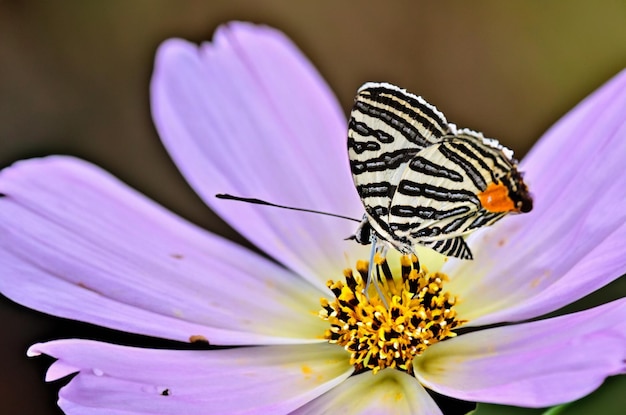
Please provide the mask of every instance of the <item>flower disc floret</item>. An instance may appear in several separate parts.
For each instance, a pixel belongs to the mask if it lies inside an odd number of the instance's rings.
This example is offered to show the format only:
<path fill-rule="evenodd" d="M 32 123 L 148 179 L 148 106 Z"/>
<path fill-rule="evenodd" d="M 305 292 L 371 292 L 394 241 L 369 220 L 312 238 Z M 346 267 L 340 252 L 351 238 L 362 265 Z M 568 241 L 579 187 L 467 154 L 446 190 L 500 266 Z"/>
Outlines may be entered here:
<path fill-rule="evenodd" d="M 448 280 L 444 273 L 429 273 L 425 268 L 421 268 L 415 256 L 402 256 L 400 270 L 392 271 L 385 258 L 376 254 L 374 272 L 378 287 L 367 283 L 369 265 L 368 261 L 358 261 L 356 267 L 358 273 L 354 275 L 352 269 L 344 270 L 345 284 L 341 281 L 328 281 L 327 285 L 335 296 L 334 300 L 321 299 L 322 310 L 318 313 L 321 318 L 329 322 L 330 327 L 324 334 L 324 338 L 345 348 L 351 355 L 350 360 L 357 372 L 370 370 L 376 373 L 383 368 L 394 368 L 412 374 L 412 360 L 421 354 L 431 345 L 456 335 L 453 330 L 465 322 L 458 319 L 454 306 L 456 298 L 443 290 L 443 284 Z"/>

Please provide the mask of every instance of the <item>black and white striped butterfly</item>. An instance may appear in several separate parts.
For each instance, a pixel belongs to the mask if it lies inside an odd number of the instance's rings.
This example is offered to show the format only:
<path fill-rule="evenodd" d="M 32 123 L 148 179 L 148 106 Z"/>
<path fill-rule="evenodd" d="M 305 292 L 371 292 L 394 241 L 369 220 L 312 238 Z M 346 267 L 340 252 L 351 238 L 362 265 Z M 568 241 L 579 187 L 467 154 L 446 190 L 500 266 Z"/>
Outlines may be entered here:
<path fill-rule="evenodd" d="M 349 123 L 348 142 L 349 159 L 354 182 L 365 209 L 364 219 L 353 238 L 364 245 L 380 239 L 403 253 L 413 253 L 415 244 L 425 245 L 445 255 L 472 260 L 472 254 L 463 237 L 475 230 L 494 223 L 509 213 L 529 212 L 532 208 L 532 199 L 518 169 L 512 151 L 480 133 L 467 129 L 458 129 L 446 120 L 443 114 L 425 100 L 391 84 L 383 83 L 366 83 L 358 91 Z"/>

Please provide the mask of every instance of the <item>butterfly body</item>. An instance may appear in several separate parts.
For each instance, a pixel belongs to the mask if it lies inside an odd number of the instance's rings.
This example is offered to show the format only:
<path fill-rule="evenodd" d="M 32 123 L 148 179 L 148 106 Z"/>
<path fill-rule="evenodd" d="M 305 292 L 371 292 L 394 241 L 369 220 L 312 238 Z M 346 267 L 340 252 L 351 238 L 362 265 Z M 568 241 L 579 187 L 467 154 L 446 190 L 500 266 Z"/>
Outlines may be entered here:
<path fill-rule="evenodd" d="M 469 129 L 458 130 L 454 124 L 448 123 L 443 114 L 423 99 L 393 85 L 382 83 L 368 83 L 359 89 L 349 123 L 348 144 L 350 163 L 354 182 L 365 209 L 364 220 L 354 236 L 356 240 L 367 245 L 372 235 L 404 253 L 412 253 L 415 243 L 428 246 L 443 254 L 471 260 L 472 255 L 463 238 L 468 234 L 482 227 L 491 225 L 509 213 L 526 212 L 532 210 L 532 201 L 511 151 L 497 142 Z"/>

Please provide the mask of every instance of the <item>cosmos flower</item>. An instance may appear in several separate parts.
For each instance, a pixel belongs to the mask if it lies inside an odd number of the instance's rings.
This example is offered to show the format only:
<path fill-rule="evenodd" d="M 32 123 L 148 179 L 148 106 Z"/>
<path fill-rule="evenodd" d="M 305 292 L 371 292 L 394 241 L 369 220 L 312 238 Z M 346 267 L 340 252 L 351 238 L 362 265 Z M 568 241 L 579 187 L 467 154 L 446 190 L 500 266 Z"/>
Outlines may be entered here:
<path fill-rule="evenodd" d="M 574 400 L 596 389 L 607 376 L 624 373 L 626 357 L 626 301 L 622 299 L 578 313 L 531 322 L 522 321 L 549 313 L 616 279 L 626 271 L 626 72 L 621 73 L 574 109 L 545 134 L 520 165 L 536 202 L 532 213 L 508 218 L 470 237 L 474 261 L 444 260 L 420 254 L 425 271 L 419 271 L 412 258 L 389 255 L 388 262 L 377 259 L 385 276 L 382 289 L 389 297 L 389 311 L 375 294 L 363 295 L 361 275 L 368 249 L 344 239 L 354 232 L 356 224 L 341 219 L 220 200 L 213 195 L 224 192 L 360 218 L 363 210 L 350 178 L 346 152 L 346 119 L 332 93 L 308 61 L 283 34 L 266 27 L 235 23 L 219 28 L 212 42 L 198 47 L 182 40 L 168 40 L 158 50 L 151 90 L 153 116 L 161 138 L 185 178 L 209 206 L 270 257 L 272 261 L 194 226 L 134 191 L 94 165 L 71 157 L 55 156 L 18 162 L 0 173 L 0 291 L 15 302 L 46 313 L 128 332 L 180 341 L 240 347 L 212 350 L 164 350 L 124 346 L 71 338 L 32 345 L 28 355 L 46 354 L 56 358 L 45 378 L 52 381 L 78 372 L 59 392 L 59 406 L 68 414 L 117 414 L 354 413 L 437 414 L 441 412 L 426 389 L 463 400 L 542 407 Z M 503 322 L 520 323 L 484 329 L 480 327 Z"/>

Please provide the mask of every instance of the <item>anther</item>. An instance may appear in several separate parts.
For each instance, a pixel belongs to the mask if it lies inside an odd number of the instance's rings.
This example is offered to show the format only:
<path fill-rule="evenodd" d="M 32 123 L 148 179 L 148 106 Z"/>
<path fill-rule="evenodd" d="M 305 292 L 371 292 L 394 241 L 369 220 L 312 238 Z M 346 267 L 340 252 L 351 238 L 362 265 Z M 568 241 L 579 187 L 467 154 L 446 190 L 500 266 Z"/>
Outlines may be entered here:
<path fill-rule="evenodd" d="M 412 374 L 412 360 L 429 346 L 447 338 L 456 336 L 453 330 L 464 323 L 456 318 L 456 313 L 453 308 L 456 299 L 443 290 L 442 286 L 446 279 L 444 274 L 436 273 L 432 274 L 419 268 L 419 263 L 414 256 L 404 256 L 395 272 L 382 255 L 375 255 L 374 259 L 377 277 L 369 278 L 370 263 L 358 261 L 356 276 L 349 270 L 345 270 L 346 283 L 329 281 L 327 285 L 337 295 L 334 301 L 322 300 L 319 316 L 331 325 L 324 335 L 328 341 L 342 346 L 351 354 L 351 361 L 357 371 L 370 370 L 375 373 L 385 368 L 395 368 Z M 366 281 L 377 281 L 376 290 L 366 291 Z"/>

